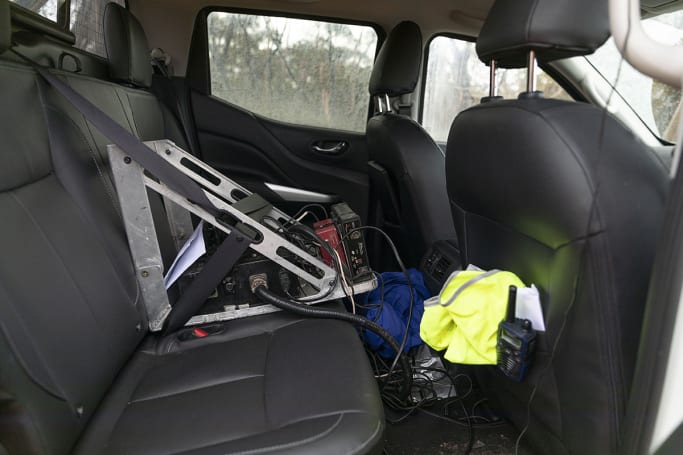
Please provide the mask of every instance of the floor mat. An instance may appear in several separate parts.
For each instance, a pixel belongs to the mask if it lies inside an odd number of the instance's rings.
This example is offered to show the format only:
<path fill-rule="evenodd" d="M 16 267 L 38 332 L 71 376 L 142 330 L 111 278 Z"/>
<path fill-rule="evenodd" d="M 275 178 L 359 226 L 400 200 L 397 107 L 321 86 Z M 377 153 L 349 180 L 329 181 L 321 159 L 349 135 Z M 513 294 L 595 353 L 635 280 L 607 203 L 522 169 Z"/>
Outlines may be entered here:
<path fill-rule="evenodd" d="M 469 436 L 468 429 L 454 423 L 437 418 L 423 412 L 418 411 L 398 424 L 388 424 L 385 433 L 385 454 L 392 455 L 433 454 L 437 455 L 464 454 L 468 446 Z M 518 436 L 517 430 L 505 421 L 497 424 L 485 427 L 476 425 L 473 429 L 473 441 L 470 455 L 515 455 L 515 443 Z M 527 448 L 521 444 L 518 455 L 533 455 Z"/>
<path fill-rule="evenodd" d="M 437 454 L 515 455 L 515 446 L 519 433 L 516 428 L 500 417 L 490 408 L 487 399 L 475 382 L 472 368 L 464 365 L 455 365 L 443 362 L 439 355 L 422 345 L 409 353 L 412 379 L 410 393 L 407 399 L 401 395 L 399 385 L 405 382 L 399 368 L 392 370 L 388 361 L 371 352 L 367 352 L 381 389 L 387 423 L 385 434 L 385 455 Z M 523 438 L 516 455 L 533 455 L 532 451 L 525 446 Z"/>
<path fill-rule="evenodd" d="M 473 455 L 514 455 L 516 441 L 520 433 L 510 424 L 496 415 L 489 407 L 486 399 L 478 389 L 470 391 L 462 400 L 455 398 L 444 399 L 432 403 L 427 407 L 421 407 L 410 412 L 404 412 L 385 409 L 388 424 L 385 433 L 385 454 L 393 455 L 433 454 L 437 455 L 464 454 L 468 452 Z M 525 446 L 523 439 L 516 455 L 533 455 L 532 451 Z M 468 421 L 472 424 L 469 428 Z"/>

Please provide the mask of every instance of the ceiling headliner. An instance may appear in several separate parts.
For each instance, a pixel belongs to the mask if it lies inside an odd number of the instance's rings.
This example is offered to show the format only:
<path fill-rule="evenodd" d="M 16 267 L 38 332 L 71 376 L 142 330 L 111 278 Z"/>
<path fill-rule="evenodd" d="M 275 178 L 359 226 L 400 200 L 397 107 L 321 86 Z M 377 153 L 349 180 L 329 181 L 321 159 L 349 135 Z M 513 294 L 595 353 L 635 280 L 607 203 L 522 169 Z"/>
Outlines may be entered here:
<path fill-rule="evenodd" d="M 400 21 L 408 19 L 415 21 L 421 28 L 426 39 L 434 34 L 447 32 L 473 36 L 477 34 L 493 0 L 423 0 L 418 2 L 414 0 L 190 0 L 129 0 L 130 7 L 143 24 L 152 47 L 162 47 L 170 54 L 174 61 L 176 73 L 184 75 L 189 42 L 195 17 L 202 8 L 209 6 L 275 11 L 286 13 L 311 15 L 375 23 L 387 31 Z"/>

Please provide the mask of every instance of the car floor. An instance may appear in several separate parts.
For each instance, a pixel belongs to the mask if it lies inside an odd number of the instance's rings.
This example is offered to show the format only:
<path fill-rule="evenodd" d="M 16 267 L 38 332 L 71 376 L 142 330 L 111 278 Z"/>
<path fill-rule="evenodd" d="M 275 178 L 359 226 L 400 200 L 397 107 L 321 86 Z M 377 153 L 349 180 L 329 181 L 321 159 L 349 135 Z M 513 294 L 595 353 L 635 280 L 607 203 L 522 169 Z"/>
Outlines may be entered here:
<path fill-rule="evenodd" d="M 418 409 L 408 414 L 385 409 L 387 420 L 384 455 L 404 455 L 427 454 L 444 455 L 468 453 L 471 432 L 471 446 L 469 453 L 473 455 L 532 455 L 532 451 L 521 442 L 519 450 L 515 453 L 515 446 L 519 433 L 512 425 L 492 412 L 487 405 L 487 400 L 481 396 L 481 392 L 475 389 L 471 394 L 462 400 L 452 399 L 443 399 L 427 407 Z M 466 423 L 468 418 L 472 424 L 471 430 Z"/>
<path fill-rule="evenodd" d="M 418 412 L 399 424 L 388 424 L 385 434 L 385 445 L 384 454 L 391 455 L 435 454 L 440 455 L 466 453 L 469 439 L 468 430 L 422 412 Z M 518 434 L 517 430 L 506 422 L 502 422 L 498 425 L 486 428 L 478 427 L 473 429 L 473 441 L 470 454 L 477 455 L 515 455 L 515 444 Z M 521 444 L 518 455 L 529 455 L 533 454 Z"/>

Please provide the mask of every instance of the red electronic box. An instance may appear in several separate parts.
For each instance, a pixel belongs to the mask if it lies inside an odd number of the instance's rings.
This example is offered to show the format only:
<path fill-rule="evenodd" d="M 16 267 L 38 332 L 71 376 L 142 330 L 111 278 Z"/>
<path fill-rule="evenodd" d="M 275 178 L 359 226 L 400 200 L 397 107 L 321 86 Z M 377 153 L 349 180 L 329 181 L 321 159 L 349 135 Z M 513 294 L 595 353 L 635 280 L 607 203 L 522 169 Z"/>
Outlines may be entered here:
<path fill-rule="evenodd" d="M 332 249 L 336 250 L 340 257 L 343 264 L 347 265 L 344 250 L 340 245 L 340 237 L 334 222 L 329 218 L 317 222 L 312 225 L 316 233 L 319 237 L 330 245 Z M 333 259 L 325 249 L 321 249 L 322 258 L 325 263 L 334 268 Z"/>

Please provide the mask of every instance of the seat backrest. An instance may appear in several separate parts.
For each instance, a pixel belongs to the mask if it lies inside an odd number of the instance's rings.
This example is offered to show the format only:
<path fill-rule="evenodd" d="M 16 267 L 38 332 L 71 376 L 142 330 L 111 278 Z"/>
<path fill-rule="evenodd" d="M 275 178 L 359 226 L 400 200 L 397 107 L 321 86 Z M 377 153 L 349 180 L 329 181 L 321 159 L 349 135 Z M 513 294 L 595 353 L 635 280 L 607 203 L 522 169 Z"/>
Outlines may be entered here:
<path fill-rule="evenodd" d="M 376 99 L 381 107 L 378 113 L 369 120 L 366 132 L 370 159 L 373 163 L 370 169 L 373 187 L 374 203 L 380 202 L 380 208 L 388 217 L 385 227 L 392 231 L 407 264 L 417 265 L 421 257 L 432 243 L 438 240 L 455 239 L 455 234 L 448 209 L 448 202 L 445 191 L 444 154 L 425 130 L 417 123 L 408 117 L 391 112 L 388 98 L 412 93 L 417 83 L 422 57 L 422 37 L 418 26 L 412 22 L 402 22 L 393 29 L 382 46 L 374 66 L 370 81 L 370 92 Z M 388 201 L 397 201 L 397 207 L 387 206 Z M 389 176 L 382 175 L 384 169 Z M 392 215 L 398 219 L 392 220 Z"/>
<path fill-rule="evenodd" d="M 614 453 L 618 448 L 621 423 L 632 378 L 642 317 L 657 236 L 662 220 L 669 179 L 665 168 L 653 152 L 609 114 L 588 104 L 545 99 L 538 93 L 524 93 L 516 100 L 491 101 L 464 111 L 453 122 L 447 145 L 446 170 L 449 197 L 464 262 L 488 269 L 503 269 L 515 272 L 528 285 L 535 284 L 540 292 L 547 330 L 539 336 L 536 358 L 529 377 L 523 383 L 512 383 L 493 368 L 481 368 L 479 378 L 486 394 L 521 431 L 528 423 L 525 440 L 541 453 Z M 607 3 L 590 0 L 500 0 L 495 3 L 481 31 L 477 47 L 480 57 L 506 68 L 523 65 L 531 49 L 542 62 L 589 53 L 607 39 Z"/>
<path fill-rule="evenodd" d="M 122 232 L 112 235 L 108 228 L 113 209 L 89 154 L 82 157 L 74 146 L 72 156 L 57 154 L 55 141 L 68 140 L 80 145 L 85 139 L 77 129 L 49 128 L 45 116 L 52 112 L 45 107 L 39 89 L 41 82 L 33 70 L 3 61 L 0 65 L 0 84 L 3 102 L 0 107 L 0 135 L 4 138 L 0 147 L 0 214 L 0 246 L 3 252 L 0 262 L 0 389 L 3 420 L 0 430 L 0 443 L 12 453 L 67 453 L 86 424 L 114 379 L 145 333 L 145 320 L 137 305 L 137 285 Z M 71 152 L 72 148 L 63 143 L 63 150 Z M 90 207 L 103 207 L 92 213 Z"/>
<path fill-rule="evenodd" d="M 11 453 L 69 453 L 105 394 L 146 333 L 147 324 L 109 170 L 105 146 L 111 142 L 99 133 L 86 119 L 38 76 L 31 67 L 5 59 L 0 59 L 0 158 L 0 246 L 3 252 L 0 261 L 0 444 Z M 146 87 L 127 86 L 61 71 L 53 72 L 123 126 L 144 140 L 170 138 L 183 145 L 178 128 Z M 0 54 L 4 54 L 12 43 L 4 35 L 11 27 L 7 0 L 0 0 Z M 150 61 L 141 59 L 148 68 Z"/>

